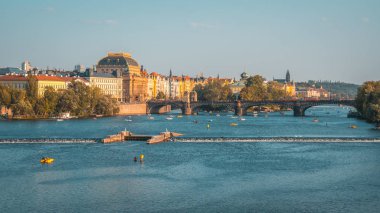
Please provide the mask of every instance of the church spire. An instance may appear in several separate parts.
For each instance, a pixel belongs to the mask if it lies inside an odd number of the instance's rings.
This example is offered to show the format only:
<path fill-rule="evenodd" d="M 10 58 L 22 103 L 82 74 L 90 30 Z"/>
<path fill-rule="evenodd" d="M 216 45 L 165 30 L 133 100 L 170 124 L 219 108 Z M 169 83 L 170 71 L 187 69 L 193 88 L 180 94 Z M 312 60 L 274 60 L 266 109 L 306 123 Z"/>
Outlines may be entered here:
<path fill-rule="evenodd" d="M 290 74 L 289 70 L 287 70 L 286 75 L 286 82 L 290 82 Z"/>

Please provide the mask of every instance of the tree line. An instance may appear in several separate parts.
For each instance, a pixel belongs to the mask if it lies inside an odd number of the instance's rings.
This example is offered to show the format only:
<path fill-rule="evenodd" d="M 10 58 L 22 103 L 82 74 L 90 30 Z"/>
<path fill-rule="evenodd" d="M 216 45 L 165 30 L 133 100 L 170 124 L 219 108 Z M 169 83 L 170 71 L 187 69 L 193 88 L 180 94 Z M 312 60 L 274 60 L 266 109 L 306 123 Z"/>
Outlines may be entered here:
<path fill-rule="evenodd" d="M 261 76 L 260 75 L 256 75 L 254 76 L 248 77 L 246 80 L 245 87 L 241 90 L 240 95 L 240 99 L 244 100 L 253 101 L 274 100 L 282 100 L 288 98 L 289 98 L 289 96 L 284 89 L 283 85 L 275 81 L 271 81 L 266 84 L 264 83 L 265 79 Z"/>
<path fill-rule="evenodd" d="M 58 91 L 51 87 L 46 87 L 43 96 L 39 98 L 38 94 L 37 81 L 34 76 L 30 76 L 28 79 L 27 89 L 16 89 L 0 85 L 0 106 L 6 107 L 11 109 L 14 117 L 29 118 L 43 118 L 56 117 L 63 113 L 70 113 L 71 116 L 86 117 L 93 115 L 113 115 L 119 111 L 118 103 L 108 95 L 104 95 L 98 87 L 90 87 L 81 82 L 74 81 L 69 84 L 67 90 L 58 90 Z"/>
<path fill-rule="evenodd" d="M 231 90 L 228 85 L 223 84 L 221 81 L 216 80 L 214 81 L 210 81 L 208 82 L 204 85 L 199 84 L 195 85 L 194 89 L 197 93 L 198 100 L 207 101 L 221 101 L 234 100 L 234 98 Z"/>
<path fill-rule="evenodd" d="M 365 82 L 362 86 L 358 88 L 358 90 L 356 98 L 356 104 L 358 112 L 360 113 L 363 118 L 370 122 L 376 122 L 378 127 L 380 126 L 380 81 L 367 81 L 369 82 Z"/>
<path fill-rule="evenodd" d="M 240 92 L 239 96 L 237 97 L 234 96 L 229 86 L 224 84 L 220 81 L 216 80 L 208 82 L 205 85 L 197 84 L 194 89 L 197 93 L 199 100 L 208 101 L 221 101 L 234 100 L 238 99 L 250 101 L 276 100 L 278 100 L 289 98 L 289 96 L 284 89 L 283 85 L 277 82 L 273 81 L 269 82 L 266 84 L 264 83 L 265 79 L 259 75 L 248 77 L 246 79 L 245 86 Z"/>

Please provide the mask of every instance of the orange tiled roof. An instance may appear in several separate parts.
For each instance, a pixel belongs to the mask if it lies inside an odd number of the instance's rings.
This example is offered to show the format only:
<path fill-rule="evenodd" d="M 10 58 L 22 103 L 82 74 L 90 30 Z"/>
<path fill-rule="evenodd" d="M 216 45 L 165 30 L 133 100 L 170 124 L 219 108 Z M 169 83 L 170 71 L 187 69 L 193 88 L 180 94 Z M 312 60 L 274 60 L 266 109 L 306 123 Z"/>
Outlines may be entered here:
<path fill-rule="evenodd" d="M 50 76 L 39 75 L 35 76 L 38 81 L 62 81 L 66 82 L 78 79 L 83 81 L 87 81 L 87 80 L 83 78 L 71 77 L 66 77 L 54 76 Z"/>
<path fill-rule="evenodd" d="M 0 81 L 25 81 L 29 80 L 24 76 L 16 75 L 6 75 L 4 76 L 0 76 Z"/>

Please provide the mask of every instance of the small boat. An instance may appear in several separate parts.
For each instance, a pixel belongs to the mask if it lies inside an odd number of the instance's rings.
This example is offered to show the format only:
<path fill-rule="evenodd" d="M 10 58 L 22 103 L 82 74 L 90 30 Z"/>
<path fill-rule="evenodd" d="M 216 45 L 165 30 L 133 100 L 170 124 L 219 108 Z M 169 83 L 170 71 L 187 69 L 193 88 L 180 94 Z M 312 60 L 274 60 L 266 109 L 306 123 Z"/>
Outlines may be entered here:
<path fill-rule="evenodd" d="M 231 123 L 230 126 L 238 126 L 238 124 L 236 123 Z"/>
<path fill-rule="evenodd" d="M 312 122 L 318 122 L 320 121 L 316 118 L 314 118 Z"/>
<path fill-rule="evenodd" d="M 240 121 L 245 121 L 247 119 L 243 118 L 239 118 Z"/>
<path fill-rule="evenodd" d="M 131 119 L 125 119 L 125 121 L 129 122 L 133 122 L 132 121 Z"/>
<path fill-rule="evenodd" d="M 54 162 L 54 158 L 47 157 L 43 157 L 42 159 L 41 157 L 40 163 L 43 164 L 50 164 Z"/>
<path fill-rule="evenodd" d="M 164 119 L 169 120 L 173 120 L 173 117 L 167 117 Z"/>
<path fill-rule="evenodd" d="M 64 121 L 64 119 L 60 119 L 62 118 L 56 120 L 59 122 Z"/>
<path fill-rule="evenodd" d="M 148 120 L 153 120 L 156 119 L 152 116 L 148 116 Z"/>
<path fill-rule="evenodd" d="M 350 128 L 356 129 L 358 127 L 355 125 L 351 125 Z"/>
<path fill-rule="evenodd" d="M 217 117 L 221 116 L 219 115 L 221 114 L 216 114 Z"/>
<path fill-rule="evenodd" d="M 238 118 L 236 116 L 232 116 L 231 118 Z"/>
<path fill-rule="evenodd" d="M 177 118 L 182 118 L 184 116 L 180 115 L 177 115 Z"/>
<path fill-rule="evenodd" d="M 209 120 L 207 121 L 209 122 L 213 122 L 213 120 L 211 119 Z"/>

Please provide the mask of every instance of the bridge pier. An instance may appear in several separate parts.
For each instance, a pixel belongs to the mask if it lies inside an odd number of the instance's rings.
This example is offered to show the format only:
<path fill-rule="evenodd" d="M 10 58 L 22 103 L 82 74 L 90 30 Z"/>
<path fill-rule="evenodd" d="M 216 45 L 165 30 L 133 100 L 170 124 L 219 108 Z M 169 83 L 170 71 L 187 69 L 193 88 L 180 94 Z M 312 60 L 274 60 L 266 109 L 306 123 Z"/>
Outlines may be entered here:
<path fill-rule="evenodd" d="M 298 105 L 294 105 L 293 109 L 294 115 L 294 116 L 301 117 L 305 116 L 305 110 L 303 109 L 304 108 Z"/>
<path fill-rule="evenodd" d="M 185 106 L 182 108 L 182 114 L 185 115 L 192 115 L 192 109 L 190 103 L 191 102 L 187 102 L 183 105 Z"/>
<path fill-rule="evenodd" d="M 244 110 L 243 110 L 241 102 L 239 100 L 235 102 L 235 115 L 239 116 L 243 116 L 244 114 Z"/>

